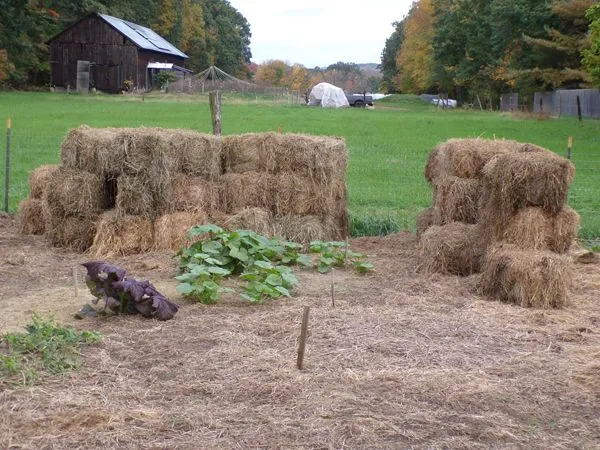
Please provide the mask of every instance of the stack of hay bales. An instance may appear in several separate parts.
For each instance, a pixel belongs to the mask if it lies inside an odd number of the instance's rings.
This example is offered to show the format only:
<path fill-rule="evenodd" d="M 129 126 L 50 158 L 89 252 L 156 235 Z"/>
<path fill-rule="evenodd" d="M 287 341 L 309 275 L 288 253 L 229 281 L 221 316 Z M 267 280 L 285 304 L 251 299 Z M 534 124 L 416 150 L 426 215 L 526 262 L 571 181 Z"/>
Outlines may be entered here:
<path fill-rule="evenodd" d="M 265 234 L 306 239 L 330 239 L 346 237 L 347 230 L 345 175 L 347 158 L 344 140 L 339 139 L 269 133 L 222 138 L 190 131 L 151 128 L 123 129 L 115 128 L 95 129 L 83 126 L 69 132 L 62 146 L 62 166 L 45 166 L 34 171 L 30 177 L 31 195 L 21 206 L 21 230 L 25 233 L 45 234 L 53 245 L 81 251 L 88 250 L 96 256 L 124 255 L 144 252 L 153 249 L 176 250 L 186 243 L 186 231 L 193 225 L 215 222 L 231 228 L 249 228 Z"/>
<path fill-rule="evenodd" d="M 479 284 L 479 293 L 499 300 L 535 307 L 559 307 L 565 302 L 570 275 L 570 260 L 563 255 L 570 247 L 576 236 L 579 223 L 579 215 L 567 205 L 567 193 L 574 174 L 574 167 L 570 162 L 541 147 L 510 141 L 492 141 L 480 139 L 453 139 L 439 146 L 431 153 L 424 174 L 434 187 L 434 205 L 417 218 L 425 270 L 462 275 L 482 272 Z"/>

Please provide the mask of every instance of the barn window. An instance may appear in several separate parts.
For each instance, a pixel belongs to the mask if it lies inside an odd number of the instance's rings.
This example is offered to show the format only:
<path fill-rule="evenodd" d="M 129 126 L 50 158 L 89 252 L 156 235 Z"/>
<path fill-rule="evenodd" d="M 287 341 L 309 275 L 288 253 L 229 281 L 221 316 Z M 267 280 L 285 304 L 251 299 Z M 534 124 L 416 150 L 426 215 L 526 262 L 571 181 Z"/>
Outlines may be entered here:
<path fill-rule="evenodd" d="M 109 174 L 104 177 L 103 184 L 103 193 L 102 206 L 103 210 L 107 210 L 112 209 L 116 206 L 116 199 L 118 191 L 117 181 L 118 177 L 113 174 Z"/>

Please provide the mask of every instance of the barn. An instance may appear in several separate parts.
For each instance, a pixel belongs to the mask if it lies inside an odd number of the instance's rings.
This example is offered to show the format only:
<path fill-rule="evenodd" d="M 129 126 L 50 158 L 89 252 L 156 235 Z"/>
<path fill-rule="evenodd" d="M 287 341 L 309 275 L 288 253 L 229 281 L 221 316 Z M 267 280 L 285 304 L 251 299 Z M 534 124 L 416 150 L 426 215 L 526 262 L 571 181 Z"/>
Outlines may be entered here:
<path fill-rule="evenodd" d="M 147 90 L 152 87 L 153 74 L 160 70 L 172 70 L 181 77 L 192 72 L 183 67 L 188 56 L 150 29 L 122 19 L 98 13 L 92 13 L 64 30 L 49 41 L 52 84 L 58 87 L 83 89 L 87 91 L 88 87 L 105 92 L 119 92 L 127 88 Z"/>

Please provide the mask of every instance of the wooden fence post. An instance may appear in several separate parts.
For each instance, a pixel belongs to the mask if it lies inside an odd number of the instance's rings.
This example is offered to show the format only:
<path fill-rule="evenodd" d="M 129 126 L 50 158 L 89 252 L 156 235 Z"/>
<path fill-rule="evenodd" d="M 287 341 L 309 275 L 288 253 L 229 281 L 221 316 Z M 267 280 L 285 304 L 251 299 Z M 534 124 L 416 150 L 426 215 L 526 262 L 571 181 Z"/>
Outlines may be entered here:
<path fill-rule="evenodd" d="M 301 331 L 298 350 L 297 363 L 297 368 L 302 370 L 304 356 L 306 343 L 310 306 L 305 306 L 304 308 L 302 321 L 301 326 Z"/>
<path fill-rule="evenodd" d="M 4 209 L 8 214 L 9 206 L 9 189 L 10 181 L 9 183 L 10 171 L 10 157 L 11 131 L 11 120 L 10 115 L 7 119 L 6 140 L 6 145 L 5 168 L 5 179 L 4 202 Z"/>
<path fill-rule="evenodd" d="M 213 134 L 220 137 L 222 131 L 221 126 L 221 91 L 217 91 L 209 93 L 209 99 L 213 130 Z"/>
<path fill-rule="evenodd" d="M 569 135 L 568 140 L 567 155 L 567 159 L 571 159 L 572 148 L 573 142 L 573 137 Z"/>
<path fill-rule="evenodd" d="M 576 99 L 578 118 L 579 122 L 582 122 L 582 117 L 581 104 L 579 95 L 577 95 Z"/>

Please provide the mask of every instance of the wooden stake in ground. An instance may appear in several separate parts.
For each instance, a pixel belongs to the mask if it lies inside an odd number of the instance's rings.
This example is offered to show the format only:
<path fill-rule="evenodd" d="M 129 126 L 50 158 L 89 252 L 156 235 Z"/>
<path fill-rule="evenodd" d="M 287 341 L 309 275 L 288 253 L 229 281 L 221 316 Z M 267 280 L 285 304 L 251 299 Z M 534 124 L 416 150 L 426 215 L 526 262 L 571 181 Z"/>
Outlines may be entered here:
<path fill-rule="evenodd" d="M 572 148 L 573 142 L 573 137 L 569 135 L 568 140 L 567 155 L 567 159 L 571 159 Z"/>
<path fill-rule="evenodd" d="M 209 93 L 209 99 L 210 107 L 213 129 L 213 134 L 216 136 L 221 136 L 221 92 L 219 91 Z"/>
<path fill-rule="evenodd" d="M 10 184 L 9 180 L 10 176 L 10 161 L 11 129 L 11 120 L 10 115 L 7 119 L 6 138 L 6 143 L 5 166 L 5 179 L 4 202 L 4 209 L 8 214 L 9 204 L 9 188 Z"/>
<path fill-rule="evenodd" d="M 304 308 L 302 321 L 301 326 L 301 331 L 298 351 L 297 362 L 297 366 L 299 370 L 302 370 L 304 356 L 307 336 L 307 332 L 309 317 L 310 306 L 305 306 Z"/>

